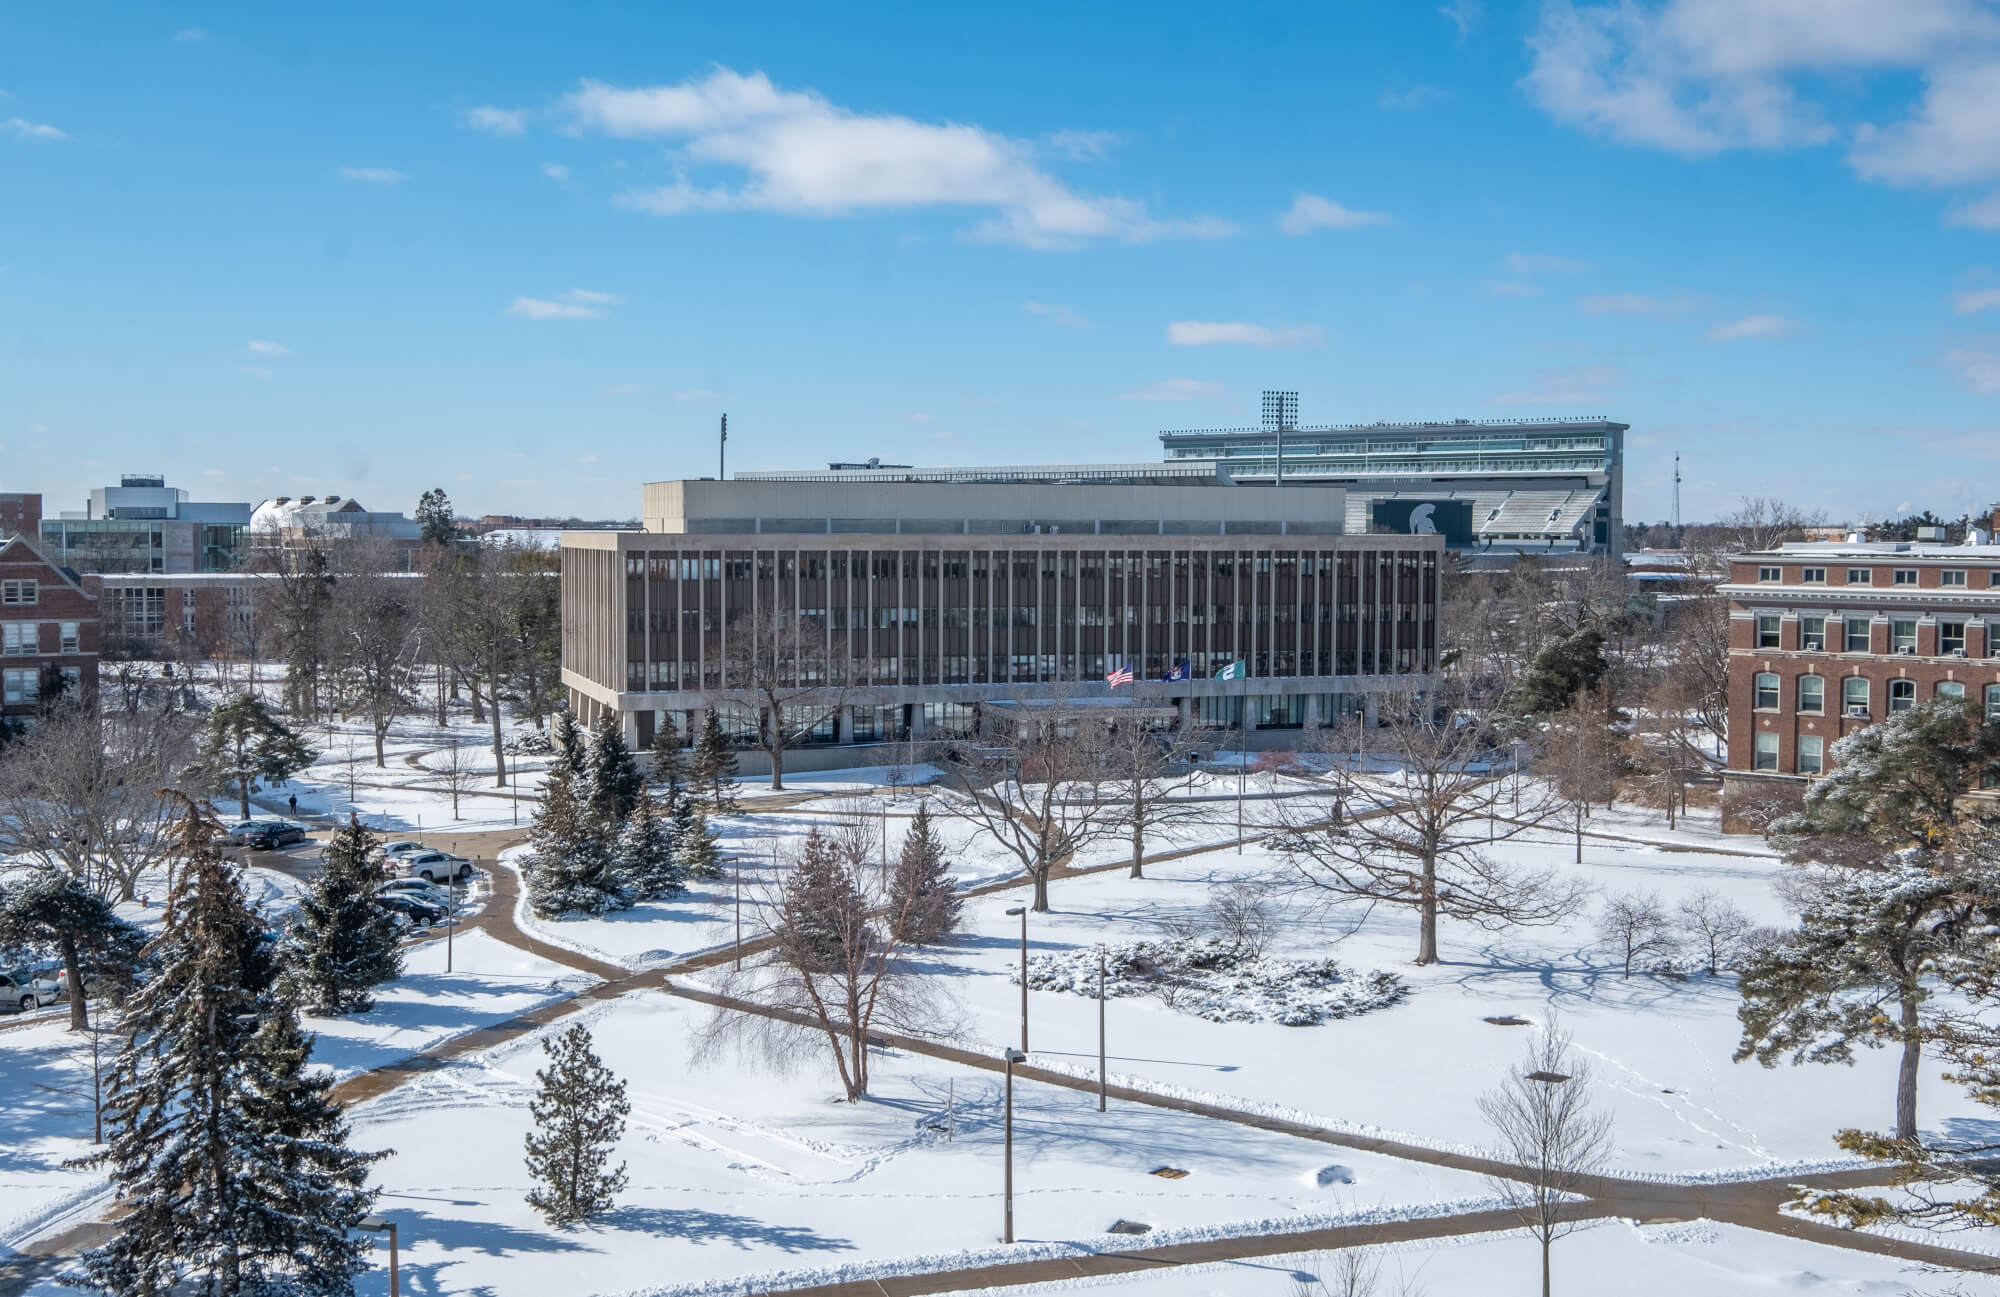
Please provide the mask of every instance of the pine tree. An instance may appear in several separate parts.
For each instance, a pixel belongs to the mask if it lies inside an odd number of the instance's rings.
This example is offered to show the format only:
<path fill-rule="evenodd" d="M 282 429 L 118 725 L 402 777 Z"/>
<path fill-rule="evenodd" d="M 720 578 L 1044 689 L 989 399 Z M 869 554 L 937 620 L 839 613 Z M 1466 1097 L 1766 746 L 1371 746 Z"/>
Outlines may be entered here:
<path fill-rule="evenodd" d="M 645 782 L 623 737 L 622 724 L 617 713 L 607 711 L 595 731 L 588 755 L 588 790 L 589 814 L 608 838 L 616 836 L 644 792 Z"/>
<path fill-rule="evenodd" d="M 815 827 L 809 831 L 796 864 L 784 883 L 779 907 L 781 934 L 779 949 L 801 972 L 828 973 L 842 971 L 852 954 L 874 945 L 868 922 L 868 901 L 838 847 Z"/>
<path fill-rule="evenodd" d="M 585 778 L 588 768 L 588 754 L 585 734 L 572 713 L 565 708 L 558 711 L 552 729 L 552 744 L 554 751 L 554 764 L 565 767 L 573 779 Z"/>
<path fill-rule="evenodd" d="M 722 877 L 722 856 L 714 836 L 709 829 L 704 815 L 695 808 L 691 800 L 684 799 L 674 827 L 675 859 L 681 878 L 712 880 Z"/>
<path fill-rule="evenodd" d="M 366 1242 L 354 1229 L 372 1205 L 365 1168 L 380 1155 L 350 1151 L 338 1111 L 327 1098 L 327 1083 L 301 1072 L 311 1048 L 289 1003 L 273 993 L 276 968 L 259 921 L 242 896 L 238 871 L 217 846 L 220 824 L 192 801 L 173 831 L 178 867 L 158 940 L 159 971 L 133 998 L 126 1023 L 130 1033 L 109 1074 L 106 1109 L 108 1148 L 85 1162 L 106 1167 L 125 1211 L 117 1237 L 82 1257 L 84 1284 L 113 1294 L 161 1294 L 185 1290 L 216 1294 L 282 1293 L 318 1297 L 350 1294 Z"/>
<path fill-rule="evenodd" d="M 370 989 L 401 974 L 401 957 L 397 930 L 389 912 L 374 903 L 372 854 L 377 839 L 351 815 L 349 824 L 336 832 L 325 850 L 321 872 L 301 900 L 293 940 L 286 950 L 286 980 L 307 1011 L 324 1016 L 364 1012 L 373 1006 Z"/>
<path fill-rule="evenodd" d="M 578 789 L 578 778 L 569 763 L 559 758 L 550 768 L 544 787 L 544 796 L 529 834 L 530 850 L 522 864 L 532 906 L 538 917 L 553 918 L 569 913 L 598 914 L 630 905 L 622 889 L 612 848 L 590 816 Z"/>
<path fill-rule="evenodd" d="M 261 790 L 259 781 L 283 782 L 312 764 L 318 754 L 302 737 L 276 717 L 257 693 L 242 693 L 222 702 L 211 712 L 198 759 L 199 770 L 237 793 L 241 818 L 250 818 L 249 796 Z"/>
<path fill-rule="evenodd" d="M 1503 697 L 1499 708 L 1505 714 L 1521 717 L 1544 717 L 1567 708 L 1580 691 L 1593 688 L 1602 680 L 1608 667 L 1603 651 L 1605 638 L 1598 628 L 1587 625 L 1547 643 L 1536 652 Z"/>
<path fill-rule="evenodd" d="M 642 794 L 625 826 L 616 850 L 620 878 L 626 892 L 635 899 L 653 899 L 677 894 L 685 890 L 682 869 L 677 857 L 673 824 L 659 814 L 655 801 L 651 796 Z"/>
<path fill-rule="evenodd" d="M 611 1152 L 622 1135 L 630 1107 L 624 1082 L 616 1080 L 593 1052 L 591 1034 L 579 1023 L 544 1044 L 551 1063 L 536 1073 L 540 1090 L 529 1106 L 536 1128 L 525 1137 L 527 1169 L 539 1186 L 529 1192 L 526 1200 L 552 1224 L 566 1228 L 609 1210 L 627 1179 L 623 1162 L 615 1171 L 607 1170 Z"/>
<path fill-rule="evenodd" d="M 657 727 L 651 749 L 651 783 L 664 786 L 664 803 L 670 807 L 677 805 L 689 780 L 688 758 L 680 744 L 679 733 L 670 721 Z"/>
<path fill-rule="evenodd" d="M 921 802 L 904 840 L 892 878 L 889 908 L 902 941 L 914 944 L 932 944 L 953 932 L 963 903 L 948 872 L 944 844 L 929 816 L 927 802 Z"/>
<path fill-rule="evenodd" d="M 711 814 L 730 814 L 739 809 L 733 785 L 739 770 L 735 751 L 723 733 L 716 709 L 707 708 L 692 760 L 692 783 Z"/>
<path fill-rule="evenodd" d="M 142 929 L 118 917 L 110 903 L 99 897 L 73 875 L 53 868 L 36 870 L 0 894 L 0 949 L 49 946 L 60 952 L 69 989 L 70 1030 L 87 1029 L 88 987 L 101 983 L 121 991 L 133 985 L 148 937 Z"/>

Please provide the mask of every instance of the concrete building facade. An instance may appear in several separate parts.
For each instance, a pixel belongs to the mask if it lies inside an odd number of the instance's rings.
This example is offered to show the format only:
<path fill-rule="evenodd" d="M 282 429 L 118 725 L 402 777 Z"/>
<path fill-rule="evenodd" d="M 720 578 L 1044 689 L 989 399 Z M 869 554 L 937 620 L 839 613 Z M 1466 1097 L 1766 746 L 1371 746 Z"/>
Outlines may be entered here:
<path fill-rule="evenodd" d="M 1436 667 L 1439 536 L 1341 536 L 1339 491 L 1314 486 L 1246 492 L 1225 487 L 697 481 L 648 484 L 641 532 L 566 532 L 562 547 L 563 681 L 580 716 L 621 715 L 629 741 L 643 748 L 666 725 L 686 741 L 709 708 L 746 744 L 763 723 L 754 673 L 775 669 L 804 694 L 788 727 L 803 734 L 787 763 L 819 767 L 876 762 L 867 745 L 980 732 L 983 706 L 1057 699 L 1125 699 L 1174 709 L 1187 725 L 1244 728 L 1253 746 L 1297 745 L 1299 729 L 1367 715 L 1382 695 L 1424 691 Z M 1119 666 L 1132 669 L 1135 683 L 1113 689 L 1104 676 Z M 1213 677 L 1240 662 L 1242 678 Z"/>
<path fill-rule="evenodd" d="M 40 547 L 57 563 L 83 572 L 132 572 L 177 573 L 230 570 L 241 561 L 252 507 L 246 502 L 197 502 L 156 474 L 124 474 L 119 485 L 93 489 L 83 512 L 67 511 L 39 522 Z"/>

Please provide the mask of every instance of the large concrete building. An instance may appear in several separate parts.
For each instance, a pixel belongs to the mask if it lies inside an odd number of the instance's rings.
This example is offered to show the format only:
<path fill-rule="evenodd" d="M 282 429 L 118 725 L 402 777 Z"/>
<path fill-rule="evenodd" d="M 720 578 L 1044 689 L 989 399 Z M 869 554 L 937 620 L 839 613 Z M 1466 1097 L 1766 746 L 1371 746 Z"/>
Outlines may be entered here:
<path fill-rule="evenodd" d="M 1840 738 L 1939 695 L 1978 700 L 1988 717 L 2000 717 L 2000 546 L 1976 530 L 1971 544 L 1842 541 L 1796 543 L 1731 558 L 1729 581 L 1718 588 L 1729 599 L 1728 750 L 1724 781 L 1739 795 L 1773 782 L 1802 782 L 1832 768 L 1832 745 Z"/>
<path fill-rule="evenodd" d="M 166 484 L 164 477 L 156 474 L 125 474 L 118 485 L 93 489 L 83 512 L 65 511 L 55 518 L 40 519 L 41 547 L 53 561 L 83 572 L 132 572 L 177 573 L 229 570 L 241 560 L 252 507 L 246 502 L 191 502 L 186 491 Z"/>
<path fill-rule="evenodd" d="M 1060 698 L 1127 699 L 1175 709 L 1187 725 L 1244 728 L 1252 746 L 1297 746 L 1299 729 L 1369 714 L 1383 695 L 1425 690 L 1436 667 L 1439 536 L 1344 536 L 1342 492 L 1318 486 L 1236 490 L 1210 476 L 1182 485 L 732 481 L 669 481 L 645 486 L 642 532 L 567 532 L 562 540 L 563 681 L 580 716 L 620 715 L 629 741 L 646 747 L 664 725 L 686 739 L 711 707 L 746 745 L 763 722 L 753 674 L 777 667 L 805 696 L 787 726 L 803 733 L 787 763 L 805 767 L 876 763 L 871 744 L 980 732 L 983 706 Z M 1129 665 L 1135 683 L 1113 690 L 1105 674 Z M 1238 662 L 1244 678 L 1213 678 Z"/>

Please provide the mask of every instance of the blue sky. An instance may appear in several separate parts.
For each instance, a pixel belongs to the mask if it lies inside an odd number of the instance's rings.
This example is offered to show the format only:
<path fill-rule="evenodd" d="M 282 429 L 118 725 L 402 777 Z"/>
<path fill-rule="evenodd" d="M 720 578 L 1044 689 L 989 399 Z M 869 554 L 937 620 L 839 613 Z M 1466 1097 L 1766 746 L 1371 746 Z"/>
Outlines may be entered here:
<path fill-rule="evenodd" d="M 1304 422 L 1605 413 L 1631 424 L 1626 516 L 1665 517 L 1672 455 L 1682 454 L 1690 519 L 1770 494 L 1848 518 L 1925 507 L 1954 512 L 2000 499 L 2000 9 L 1985 0 L 1633 0 L 1624 4 L 1377 1 L 1310 5 L 713 6 L 455 4 L 12 6 L 0 22 L 0 486 L 45 492 L 51 513 L 123 470 L 163 471 L 203 499 L 337 491 L 406 510 L 425 486 L 443 485 L 463 511 L 633 516 L 639 481 L 714 472 L 715 418 L 730 413 L 732 469 L 873 456 L 923 463 L 1155 459 L 1159 429 L 1253 423 L 1261 387 L 1298 389 Z"/>

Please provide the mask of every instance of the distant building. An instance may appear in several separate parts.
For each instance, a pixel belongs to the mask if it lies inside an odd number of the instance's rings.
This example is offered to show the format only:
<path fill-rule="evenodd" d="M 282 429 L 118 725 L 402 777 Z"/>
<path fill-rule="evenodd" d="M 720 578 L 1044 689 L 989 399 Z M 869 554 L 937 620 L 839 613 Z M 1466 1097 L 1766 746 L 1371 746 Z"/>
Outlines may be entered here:
<path fill-rule="evenodd" d="M 42 497 L 39 493 L 0 492 L 0 541 L 16 534 L 26 536 L 33 540 L 39 540 L 42 511 Z"/>
<path fill-rule="evenodd" d="M 84 512 L 66 512 L 39 522 L 41 549 L 56 563 L 84 572 L 140 572 L 169 573 L 230 570 L 241 562 L 252 507 L 247 503 L 192 502 L 185 491 L 167 485 L 162 475 L 126 473 L 118 486 L 92 489 Z"/>
<path fill-rule="evenodd" d="M 33 717 L 52 691 L 59 689 L 94 707 L 96 702 L 99 623 L 98 602 L 75 572 L 50 561 L 34 543 L 22 534 L 0 541 L 0 717 L 12 719 Z"/>
<path fill-rule="evenodd" d="M 278 497 L 259 503 L 249 521 L 251 550 L 260 555 L 278 555 L 309 542 L 344 544 L 356 542 L 378 542 L 392 553 L 391 564 L 407 567 L 411 554 L 421 545 L 422 525 L 402 513 L 369 511 L 353 497 L 308 495 L 299 497 Z"/>

